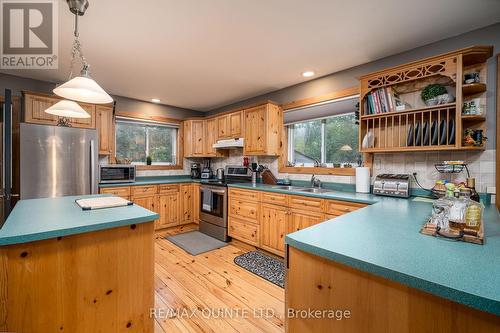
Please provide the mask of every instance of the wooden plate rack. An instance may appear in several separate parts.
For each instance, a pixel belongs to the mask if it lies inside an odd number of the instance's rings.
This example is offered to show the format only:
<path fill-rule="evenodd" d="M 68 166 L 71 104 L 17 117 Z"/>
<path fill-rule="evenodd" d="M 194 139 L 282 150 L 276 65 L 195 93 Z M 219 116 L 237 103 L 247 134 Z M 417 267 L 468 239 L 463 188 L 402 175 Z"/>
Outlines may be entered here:
<path fill-rule="evenodd" d="M 486 113 L 486 61 L 492 54 L 492 46 L 475 46 L 383 70 L 363 76 L 360 80 L 360 129 L 359 133 L 360 151 L 365 153 L 384 152 L 419 151 L 442 150 L 480 150 L 485 149 L 485 143 L 481 146 L 469 146 L 464 143 L 463 137 L 465 128 L 482 129 L 486 135 L 486 118 L 485 113 L 478 115 L 462 115 L 462 106 L 464 101 L 474 98 L 479 98 L 482 107 Z M 412 106 L 402 111 L 383 112 L 372 114 L 367 110 L 367 99 L 369 94 L 381 88 L 389 87 L 397 91 L 402 101 Z M 420 96 L 421 90 L 426 86 L 433 83 L 439 83 L 447 87 L 449 94 L 455 97 L 455 102 L 431 106 L 425 105 Z M 463 84 L 464 73 L 480 71 L 480 83 Z"/>

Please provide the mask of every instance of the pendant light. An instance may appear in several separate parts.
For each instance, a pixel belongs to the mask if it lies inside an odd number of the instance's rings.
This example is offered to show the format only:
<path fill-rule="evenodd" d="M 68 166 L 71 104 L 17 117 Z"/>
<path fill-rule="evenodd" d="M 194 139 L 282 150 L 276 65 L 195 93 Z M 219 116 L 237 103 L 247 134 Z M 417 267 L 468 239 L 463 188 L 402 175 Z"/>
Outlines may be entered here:
<path fill-rule="evenodd" d="M 73 101 L 66 100 L 62 100 L 45 110 L 45 112 L 51 114 L 64 117 L 77 118 L 90 118 L 90 115 L 77 103 Z"/>
<path fill-rule="evenodd" d="M 70 10 L 75 16 L 74 42 L 72 48 L 72 54 L 70 74 L 70 80 L 54 89 L 53 92 L 57 95 L 64 98 L 80 102 L 96 104 L 105 104 L 113 102 L 113 100 L 110 95 L 105 92 L 90 76 L 90 67 L 84 56 L 79 39 L 78 24 L 78 17 L 83 16 L 89 4 L 87 0 L 67 0 Z M 83 65 L 80 75 L 72 78 L 75 59 L 78 56 Z"/>

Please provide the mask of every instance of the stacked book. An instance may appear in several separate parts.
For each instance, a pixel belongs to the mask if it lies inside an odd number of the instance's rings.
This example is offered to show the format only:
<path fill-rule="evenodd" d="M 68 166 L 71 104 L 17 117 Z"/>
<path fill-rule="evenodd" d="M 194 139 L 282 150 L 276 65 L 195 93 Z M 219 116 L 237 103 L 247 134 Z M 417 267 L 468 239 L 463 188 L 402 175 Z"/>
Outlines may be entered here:
<path fill-rule="evenodd" d="M 365 115 L 377 114 L 391 112 L 406 110 L 407 104 L 401 101 L 396 91 L 391 87 L 385 87 L 376 89 L 367 94 L 364 100 L 364 105 Z"/>

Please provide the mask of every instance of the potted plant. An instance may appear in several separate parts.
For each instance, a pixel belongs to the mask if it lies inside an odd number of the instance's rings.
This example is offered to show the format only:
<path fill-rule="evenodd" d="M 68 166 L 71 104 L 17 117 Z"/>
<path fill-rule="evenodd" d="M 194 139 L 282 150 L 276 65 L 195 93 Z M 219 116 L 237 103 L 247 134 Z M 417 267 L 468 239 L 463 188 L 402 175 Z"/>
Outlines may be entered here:
<path fill-rule="evenodd" d="M 147 156 L 146 159 L 146 163 L 147 165 L 151 165 L 152 164 L 152 160 L 151 156 Z"/>
<path fill-rule="evenodd" d="M 446 89 L 443 85 L 439 84 L 430 84 L 423 89 L 421 93 L 421 97 L 424 102 L 427 106 L 430 106 L 452 102 L 454 100 L 453 96 L 449 95 Z"/>

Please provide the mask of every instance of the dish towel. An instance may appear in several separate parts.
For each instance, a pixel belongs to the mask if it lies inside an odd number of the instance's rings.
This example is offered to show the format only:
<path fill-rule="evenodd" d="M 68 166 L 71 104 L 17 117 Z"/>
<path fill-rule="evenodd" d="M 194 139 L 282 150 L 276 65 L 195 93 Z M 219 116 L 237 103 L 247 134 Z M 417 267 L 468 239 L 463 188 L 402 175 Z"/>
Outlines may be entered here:
<path fill-rule="evenodd" d="M 212 193 L 211 189 L 203 188 L 202 191 L 203 198 L 202 203 L 202 210 L 204 211 L 211 212 L 212 210 L 213 204 Z"/>

